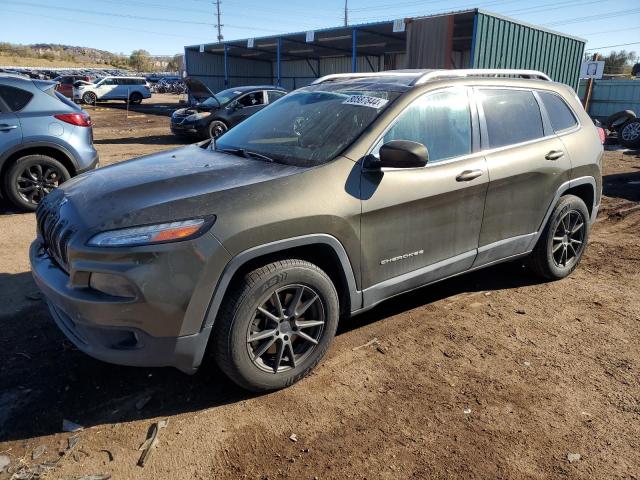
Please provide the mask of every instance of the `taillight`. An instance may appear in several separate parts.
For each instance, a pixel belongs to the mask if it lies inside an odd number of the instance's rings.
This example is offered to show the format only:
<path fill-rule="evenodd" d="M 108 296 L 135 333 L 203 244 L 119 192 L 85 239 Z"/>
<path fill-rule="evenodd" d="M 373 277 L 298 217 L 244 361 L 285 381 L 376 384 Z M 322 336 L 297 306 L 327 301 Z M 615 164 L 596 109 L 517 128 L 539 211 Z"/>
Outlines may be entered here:
<path fill-rule="evenodd" d="M 604 129 L 600 127 L 596 127 L 598 132 L 599 137 L 602 145 L 603 144 L 604 144 L 606 140 L 606 133 Z"/>
<path fill-rule="evenodd" d="M 71 113 L 69 114 L 58 114 L 53 116 L 57 119 L 76 126 L 87 127 L 91 127 L 92 125 L 91 119 L 89 115 L 85 113 Z"/>

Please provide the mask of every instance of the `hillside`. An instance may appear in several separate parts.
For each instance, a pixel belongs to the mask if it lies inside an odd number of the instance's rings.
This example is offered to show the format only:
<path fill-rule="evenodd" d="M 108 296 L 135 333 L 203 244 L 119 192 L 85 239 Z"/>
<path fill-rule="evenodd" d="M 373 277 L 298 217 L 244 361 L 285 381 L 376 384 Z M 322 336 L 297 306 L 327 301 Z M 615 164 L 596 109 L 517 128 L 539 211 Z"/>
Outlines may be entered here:
<path fill-rule="evenodd" d="M 123 54 L 118 54 L 98 49 L 85 47 L 54 44 L 42 44 L 22 45 L 0 42 L 0 66 L 23 66 L 46 67 L 84 67 L 88 68 L 103 67 L 110 67 L 125 68 L 130 66 L 130 57 Z M 165 69 L 173 57 L 149 57 L 145 70 Z"/>

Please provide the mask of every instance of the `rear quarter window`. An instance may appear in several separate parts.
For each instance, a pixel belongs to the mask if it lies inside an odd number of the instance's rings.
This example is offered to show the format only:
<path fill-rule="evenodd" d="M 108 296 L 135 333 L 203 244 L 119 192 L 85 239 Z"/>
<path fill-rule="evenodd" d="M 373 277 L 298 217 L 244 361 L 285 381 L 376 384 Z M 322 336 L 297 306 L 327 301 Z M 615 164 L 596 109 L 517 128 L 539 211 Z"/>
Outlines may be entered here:
<path fill-rule="evenodd" d="M 554 131 L 557 132 L 571 128 L 577 125 L 577 121 L 572 111 L 561 97 L 552 93 L 537 91 L 540 97 L 544 106 Z"/>
<path fill-rule="evenodd" d="M 532 91 L 523 90 L 481 89 L 480 94 L 481 101 L 486 121 L 489 148 L 495 148 L 529 141 L 544 137 L 544 131 L 540 109 Z"/>
<path fill-rule="evenodd" d="M 33 97 L 32 93 L 22 89 L 6 85 L 0 85 L 0 95 L 11 111 L 16 112 L 22 110 L 30 102 Z"/>

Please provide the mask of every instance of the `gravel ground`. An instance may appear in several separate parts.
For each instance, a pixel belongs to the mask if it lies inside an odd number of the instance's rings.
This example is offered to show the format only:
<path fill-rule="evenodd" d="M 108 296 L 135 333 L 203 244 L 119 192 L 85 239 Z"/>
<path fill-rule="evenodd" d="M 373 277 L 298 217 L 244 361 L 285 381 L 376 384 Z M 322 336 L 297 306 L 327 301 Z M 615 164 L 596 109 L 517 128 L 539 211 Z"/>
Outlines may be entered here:
<path fill-rule="evenodd" d="M 542 284 L 518 263 L 505 264 L 433 285 L 388 301 L 367 313 L 345 322 L 326 358 L 310 376 L 287 390 L 256 396 L 240 391 L 209 362 L 192 378 L 171 369 L 137 369 L 104 364 L 76 351 L 53 325 L 29 274 L 27 248 L 34 235 L 33 214 L 13 214 L 3 206 L 0 226 L 0 466 L 5 455 L 11 463 L 2 480 L 17 472 L 41 474 L 45 478 L 77 479 L 89 474 L 109 474 L 114 479 L 350 478 L 635 479 L 640 478 L 640 200 L 640 155 L 634 152 L 606 152 L 604 199 L 583 263 L 569 279 Z M 110 104 L 89 110 L 95 122 L 95 138 L 103 165 L 182 144 L 168 132 L 168 117 L 176 97 L 158 96 L 127 114 L 122 104 Z M 160 431 L 158 446 L 144 468 L 136 465 L 150 425 L 166 418 L 169 425 Z M 61 432 L 64 418 L 86 427 L 77 434 Z M 76 434 L 79 441 L 72 452 L 63 453 Z"/>

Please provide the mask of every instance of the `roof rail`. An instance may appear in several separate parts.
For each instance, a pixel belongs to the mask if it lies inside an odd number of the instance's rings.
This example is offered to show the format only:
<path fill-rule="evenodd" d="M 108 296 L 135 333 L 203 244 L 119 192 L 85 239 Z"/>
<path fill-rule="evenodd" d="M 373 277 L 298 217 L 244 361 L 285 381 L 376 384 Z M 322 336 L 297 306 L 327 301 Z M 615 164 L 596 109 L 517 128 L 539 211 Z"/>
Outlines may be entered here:
<path fill-rule="evenodd" d="M 312 85 L 319 84 L 331 81 L 343 79 L 344 80 L 349 79 L 386 76 L 395 77 L 401 76 L 410 77 L 418 77 L 423 70 L 392 70 L 390 71 L 369 72 L 355 73 L 345 73 L 331 74 L 318 78 L 311 83 Z"/>
<path fill-rule="evenodd" d="M 531 70 L 509 69 L 461 69 L 457 70 L 454 69 L 450 70 L 436 70 L 425 73 L 416 79 L 412 85 L 421 85 L 429 81 L 442 78 L 459 77 L 469 77 L 474 76 L 487 77 L 510 76 L 518 76 L 522 78 L 537 79 L 551 81 L 549 76 L 539 71 Z"/>

